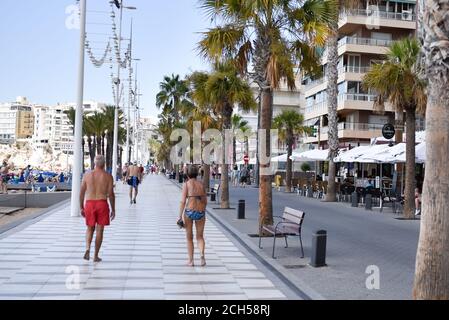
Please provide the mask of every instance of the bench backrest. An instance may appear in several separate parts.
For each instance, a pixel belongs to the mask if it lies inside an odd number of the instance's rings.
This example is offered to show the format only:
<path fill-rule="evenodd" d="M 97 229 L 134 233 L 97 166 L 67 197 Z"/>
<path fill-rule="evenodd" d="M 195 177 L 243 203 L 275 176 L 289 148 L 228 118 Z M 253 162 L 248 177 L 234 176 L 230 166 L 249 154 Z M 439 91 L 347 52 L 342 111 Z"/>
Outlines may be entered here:
<path fill-rule="evenodd" d="M 297 210 L 287 207 L 285 207 L 283 215 L 283 219 L 299 224 L 301 226 L 304 219 L 305 213 L 302 211 Z"/>

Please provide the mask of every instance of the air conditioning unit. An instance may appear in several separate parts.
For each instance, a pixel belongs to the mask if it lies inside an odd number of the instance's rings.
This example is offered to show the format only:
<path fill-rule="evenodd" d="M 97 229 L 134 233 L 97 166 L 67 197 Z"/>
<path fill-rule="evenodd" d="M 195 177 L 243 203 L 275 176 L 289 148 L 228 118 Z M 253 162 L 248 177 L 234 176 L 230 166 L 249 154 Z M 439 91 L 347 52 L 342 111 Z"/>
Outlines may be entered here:
<path fill-rule="evenodd" d="M 402 13 L 402 20 L 412 21 L 413 17 L 412 11 L 410 10 L 403 10 Z"/>

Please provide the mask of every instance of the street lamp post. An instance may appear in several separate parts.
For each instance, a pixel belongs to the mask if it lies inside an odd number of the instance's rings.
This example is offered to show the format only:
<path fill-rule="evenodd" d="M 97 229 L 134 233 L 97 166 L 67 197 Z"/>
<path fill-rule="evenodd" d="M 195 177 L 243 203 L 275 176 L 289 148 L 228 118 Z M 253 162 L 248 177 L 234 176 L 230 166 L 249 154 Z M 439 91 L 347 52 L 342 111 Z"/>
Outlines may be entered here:
<path fill-rule="evenodd" d="M 115 184 L 117 176 L 118 147 L 118 128 L 120 96 L 120 72 L 121 68 L 120 59 L 119 55 L 117 63 L 117 69 L 116 90 L 116 102 L 114 116 L 114 127 L 113 144 L 112 167 L 112 175 Z M 123 0 L 118 3 L 118 0 L 117 0 L 115 5 L 119 4 L 120 9 L 118 44 L 118 52 L 120 56 L 121 50 L 121 44 L 122 36 L 121 38 L 122 25 L 123 9 L 135 10 L 135 7 L 123 7 Z"/>
<path fill-rule="evenodd" d="M 79 197 L 81 185 L 82 164 L 84 157 L 82 153 L 82 144 L 83 108 L 84 74 L 84 67 L 86 27 L 86 0 L 80 0 L 80 33 L 79 56 L 78 76 L 77 101 L 75 117 L 74 140 L 74 158 L 72 180 L 71 205 L 71 217 L 78 217 L 80 214 L 80 208 Z"/>

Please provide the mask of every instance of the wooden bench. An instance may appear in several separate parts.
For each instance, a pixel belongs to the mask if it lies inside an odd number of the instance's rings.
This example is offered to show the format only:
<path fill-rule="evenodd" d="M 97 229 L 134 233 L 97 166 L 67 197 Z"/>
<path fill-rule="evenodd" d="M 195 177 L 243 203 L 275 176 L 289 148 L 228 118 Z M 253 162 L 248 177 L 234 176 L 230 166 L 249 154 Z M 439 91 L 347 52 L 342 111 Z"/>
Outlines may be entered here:
<path fill-rule="evenodd" d="M 287 239 L 288 236 L 299 236 L 299 239 L 301 247 L 301 258 L 304 258 L 304 253 L 302 241 L 302 226 L 305 216 L 305 212 L 297 210 L 287 207 L 285 207 L 282 217 L 278 216 L 273 216 L 276 218 L 280 218 L 280 221 L 273 225 L 261 225 L 259 232 L 259 248 L 263 249 L 262 248 L 261 243 L 262 235 L 261 237 L 263 231 L 267 232 L 273 235 L 273 247 L 272 256 L 275 260 L 275 250 L 276 238 L 279 236 L 285 238 L 286 248 L 288 248 L 288 244 Z"/>
<path fill-rule="evenodd" d="M 207 195 L 210 196 L 211 196 L 211 201 L 214 201 L 213 199 L 213 195 L 215 197 L 215 202 L 218 203 L 218 193 L 220 188 L 220 184 L 214 184 L 214 186 L 212 187 L 210 192 L 207 192 Z"/>

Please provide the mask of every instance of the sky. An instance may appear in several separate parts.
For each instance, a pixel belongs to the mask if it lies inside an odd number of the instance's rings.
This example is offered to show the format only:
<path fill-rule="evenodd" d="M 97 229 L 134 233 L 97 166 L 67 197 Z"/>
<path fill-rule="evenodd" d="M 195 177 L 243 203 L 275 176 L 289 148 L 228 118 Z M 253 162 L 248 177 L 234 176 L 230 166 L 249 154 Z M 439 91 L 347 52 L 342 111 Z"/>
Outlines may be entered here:
<path fill-rule="evenodd" d="M 27 97 L 30 102 L 50 105 L 76 101 L 79 48 L 79 29 L 70 28 L 72 23 L 70 8 L 77 2 L 74 0 L 1 0 L 0 21 L 0 103 L 15 101 L 16 97 L 21 96 Z M 209 28 L 209 21 L 199 7 L 197 0 L 124 0 L 124 6 L 136 6 L 137 10 L 124 10 L 122 37 L 129 38 L 131 21 L 133 19 L 133 57 L 142 60 L 137 62 L 138 78 L 142 95 L 141 102 L 143 116 L 157 116 L 158 111 L 155 105 L 155 98 L 164 75 L 179 74 L 183 76 L 195 70 L 207 70 L 207 64 L 198 56 L 196 45 L 201 37 L 200 33 Z M 108 0 L 87 0 L 87 37 L 91 44 L 97 57 L 101 56 L 111 31 L 110 5 Z M 86 56 L 84 100 L 114 103 L 110 75 L 111 71 L 109 62 L 100 68 L 95 68 Z M 128 70 L 122 70 L 127 79 Z"/>

